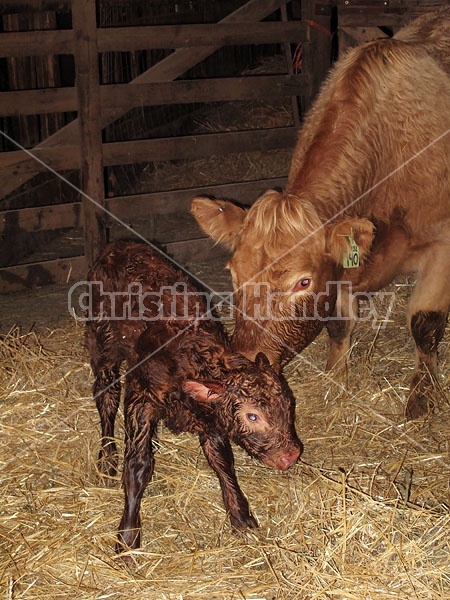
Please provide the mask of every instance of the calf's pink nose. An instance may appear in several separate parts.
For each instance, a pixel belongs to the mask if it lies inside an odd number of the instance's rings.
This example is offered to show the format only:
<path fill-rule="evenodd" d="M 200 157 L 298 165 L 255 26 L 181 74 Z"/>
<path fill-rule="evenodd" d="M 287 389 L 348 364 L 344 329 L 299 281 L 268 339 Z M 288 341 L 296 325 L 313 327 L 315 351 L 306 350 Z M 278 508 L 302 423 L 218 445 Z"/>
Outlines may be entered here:
<path fill-rule="evenodd" d="M 296 463 L 300 455 L 300 450 L 296 450 L 290 454 L 284 455 L 278 458 L 277 461 L 277 467 L 281 470 L 286 470 Z"/>

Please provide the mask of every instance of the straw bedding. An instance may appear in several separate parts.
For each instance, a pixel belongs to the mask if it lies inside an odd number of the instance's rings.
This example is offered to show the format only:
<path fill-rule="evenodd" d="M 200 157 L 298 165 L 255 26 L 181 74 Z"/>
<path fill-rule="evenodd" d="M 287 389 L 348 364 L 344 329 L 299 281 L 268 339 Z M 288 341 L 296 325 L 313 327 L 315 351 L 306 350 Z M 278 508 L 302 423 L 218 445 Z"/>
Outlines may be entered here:
<path fill-rule="evenodd" d="M 207 465 L 194 435 L 175 436 L 160 426 L 155 475 L 143 501 L 143 548 L 134 553 L 132 567 L 126 567 L 114 556 L 113 545 L 123 501 L 119 481 L 113 490 L 99 486 L 95 465 L 99 442 L 98 416 L 90 395 L 92 376 L 83 344 L 83 327 L 69 320 L 56 328 L 27 332 L 13 327 L 1 340 L 1 428 L 0 575 L 2 599 L 106 599 L 135 598 L 178 600 L 242 599 L 251 600 L 334 598 L 351 599 L 450 598 L 449 407 L 444 395 L 449 391 L 450 337 L 447 333 L 440 352 L 443 394 L 437 414 L 415 423 L 404 423 L 402 413 L 413 363 L 412 344 L 404 324 L 405 299 L 410 290 L 407 281 L 392 288 L 396 293 L 395 313 L 384 331 L 361 323 L 356 332 L 351 368 L 342 384 L 323 372 L 327 337 L 323 335 L 285 370 L 297 399 L 297 424 L 306 449 L 299 464 L 283 474 L 258 463 L 236 449 L 238 477 L 261 527 L 256 533 L 237 533 L 232 530 L 222 505 L 218 481 Z M 117 433 L 122 451 L 123 424 L 119 418 Z"/>

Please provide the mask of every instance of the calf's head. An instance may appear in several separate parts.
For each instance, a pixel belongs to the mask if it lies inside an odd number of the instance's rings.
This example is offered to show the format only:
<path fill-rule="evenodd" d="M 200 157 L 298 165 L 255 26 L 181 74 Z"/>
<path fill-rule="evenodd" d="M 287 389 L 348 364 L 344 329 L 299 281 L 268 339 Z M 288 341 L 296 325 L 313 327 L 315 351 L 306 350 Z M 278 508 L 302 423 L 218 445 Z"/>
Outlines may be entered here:
<path fill-rule="evenodd" d="M 288 387 L 271 368 L 265 354 L 259 353 L 254 363 L 239 355 L 234 355 L 229 359 L 228 370 L 223 380 L 188 380 L 183 383 L 183 390 L 198 402 L 209 404 L 218 415 L 220 426 L 233 442 L 245 449 L 249 455 L 262 461 L 269 466 L 284 470 L 296 463 L 302 451 L 302 445 L 295 430 L 295 401 Z"/>
<path fill-rule="evenodd" d="M 265 353 L 275 368 L 280 368 L 296 353 L 304 349 L 320 332 L 334 308 L 339 282 L 342 278 L 344 253 L 350 248 L 349 237 L 353 238 L 359 246 L 360 262 L 368 254 L 373 238 L 373 224 L 366 219 L 342 218 L 323 222 L 311 202 L 293 195 L 271 191 L 264 194 L 250 209 L 245 210 L 230 202 L 198 197 L 192 201 L 191 211 L 202 229 L 215 240 L 227 246 L 233 253 L 228 264 L 232 275 L 235 294 L 236 323 L 232 341 L 233 348 L 253 360 L 258 350 Z"/>

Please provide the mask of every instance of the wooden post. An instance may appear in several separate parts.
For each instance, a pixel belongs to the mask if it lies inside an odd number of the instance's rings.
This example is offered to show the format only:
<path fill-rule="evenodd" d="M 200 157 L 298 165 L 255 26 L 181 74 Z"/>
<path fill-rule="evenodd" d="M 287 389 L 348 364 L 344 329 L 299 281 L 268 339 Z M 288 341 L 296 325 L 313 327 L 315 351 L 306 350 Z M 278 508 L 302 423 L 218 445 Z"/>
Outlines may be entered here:
<path fill-rule="evenodd" d="M 287 63 L 287 68 L 289 76 L 294 74 L 293 59 L 290 43 L 285 43 L 284 46 Z M 298 99 L 295 95 L 291 97 L 291 102 L 293 114 L 294 126 L 299 127 L 300 125 L 300 114 L 299 110 Z M 281 5 L 281 17 L 283 22 L 288 22 L 288 17 L 286 4 Z"/>
<path fill-rule="evenodd" d="M 309 35 L 310 43 L 305 45 L 303 56 L 305 68 L 310 73 L 311 89 L 311 95 L 309 99 L 309 104 L 314 99 L 331 65 L 331 5 L 322 0 L 306 0 L 302 5 L 302 20 L 306 21 L 309 26 Z"/>
<path fill-rule="evenodd" d="M 75 57 L 76 83 L 79 104 L 78 117 L 80 134 L 81 174 L 83 193 L 84 229 L 86 264 L 90 266 L 102 250 L 106 242 L 106 228 L 105 197 L 103 167 L 99 69 L 97 39 L 96 4 L 95 0 L 73 0 L 72 7 L 72 16 L 75 39 Z"/>

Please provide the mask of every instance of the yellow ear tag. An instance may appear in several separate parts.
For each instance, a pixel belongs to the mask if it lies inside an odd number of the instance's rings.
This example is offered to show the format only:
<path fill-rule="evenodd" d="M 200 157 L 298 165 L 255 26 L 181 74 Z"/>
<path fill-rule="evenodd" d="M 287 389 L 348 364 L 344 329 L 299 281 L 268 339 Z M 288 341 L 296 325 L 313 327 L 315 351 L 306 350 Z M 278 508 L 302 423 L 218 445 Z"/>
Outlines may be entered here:
<path fill-rule="evenodd" d="M 345 251 L 343 258 L 343 268 L 356 268 L 360 266 L 360 259 L 359 248 L 352 236 L 348 236 L 349 243 L 350 247 L 349 249 Z"/>

